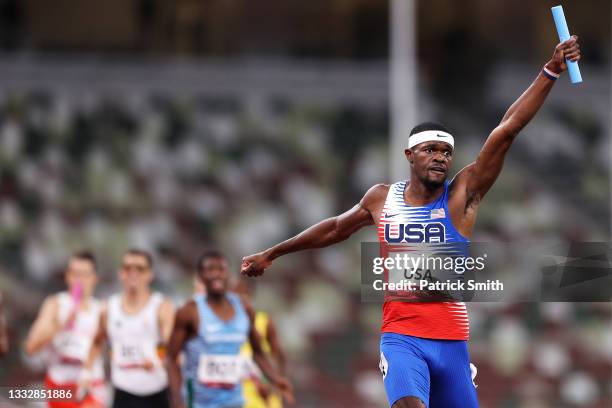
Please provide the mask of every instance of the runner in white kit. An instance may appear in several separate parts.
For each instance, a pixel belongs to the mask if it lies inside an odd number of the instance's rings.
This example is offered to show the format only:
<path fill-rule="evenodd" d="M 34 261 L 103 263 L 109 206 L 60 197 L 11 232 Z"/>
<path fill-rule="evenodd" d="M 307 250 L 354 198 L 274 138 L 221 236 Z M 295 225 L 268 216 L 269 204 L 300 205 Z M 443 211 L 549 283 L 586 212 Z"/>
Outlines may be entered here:
<path fill-rule="evenodd" d="M 101 318 L 100 329 L 92 356 L 99 352 L 102 342 L 107 338 L 111 347 L 111 380 L 115 391 L 113 407 L 118 408 L 129 407 L 164 408 L 169 406 L 167 373 L 163 364 L 163 354 L 173 326 L 174 308 L 171 302 L 160 294 L 152 291 L 150 286 L 154 276 L 152 268 L 153 264 L 151 255 L 144 250 L 130 249 L 124 256 L 119 274 L 122 286 L 122 292 L 110 297 Z"/>

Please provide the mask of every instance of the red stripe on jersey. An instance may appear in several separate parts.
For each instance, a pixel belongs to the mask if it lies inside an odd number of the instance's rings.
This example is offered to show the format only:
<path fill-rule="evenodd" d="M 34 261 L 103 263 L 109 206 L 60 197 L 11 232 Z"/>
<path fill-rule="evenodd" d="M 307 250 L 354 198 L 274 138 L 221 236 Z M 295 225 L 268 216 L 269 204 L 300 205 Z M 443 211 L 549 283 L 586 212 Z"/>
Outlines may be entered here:
<path fill-rule="evenodd" d="M 466 307 L 464 303 L 445 302 L 427 303 L 418 303 L 399 301 L 386 301 L 383 305 L 383 320 L 381 331 L 432 339 L 469 340 L 469 325 Z"/>

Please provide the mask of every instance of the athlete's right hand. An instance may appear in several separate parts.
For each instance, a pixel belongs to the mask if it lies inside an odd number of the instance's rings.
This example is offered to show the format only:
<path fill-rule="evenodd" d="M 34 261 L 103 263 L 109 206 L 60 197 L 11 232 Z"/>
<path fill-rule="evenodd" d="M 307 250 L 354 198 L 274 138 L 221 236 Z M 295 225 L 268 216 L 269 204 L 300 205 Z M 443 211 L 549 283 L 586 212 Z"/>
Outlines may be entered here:
<path fill-rule="evenodd" d="M 264 273 L 265 269 L 271 265 L 272 262 L 265 251 L 259 253 L 247 256 L 242 259 L 241 274 L 245 276 L 254 277 L 260 276 Z"/>

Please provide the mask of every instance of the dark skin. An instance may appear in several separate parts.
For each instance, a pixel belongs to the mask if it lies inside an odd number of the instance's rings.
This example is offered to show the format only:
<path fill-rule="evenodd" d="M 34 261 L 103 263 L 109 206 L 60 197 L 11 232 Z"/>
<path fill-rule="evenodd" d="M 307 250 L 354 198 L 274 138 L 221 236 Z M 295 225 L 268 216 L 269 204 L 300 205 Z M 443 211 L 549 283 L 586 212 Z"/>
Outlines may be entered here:
<path fill-rule="evenodd" d="M 279 338 L 276 326 L 272 320 L 269 320 L 267 330 L 267 340 L 270 345 L 272 355 L 275 359 L 281 374 L 285 375 L 286 365 L 286 357 L 284 352 L 280 344 Z"/>
<path fill-rule="evenodd" d="M 450 182 L 448 203 L 451 221 L 460 234 L 467 238 L 471 237 L 480 203 L 499 175 L 507 152 L 518 133 L 530 122 L 544 102 L 555 82 L 541 72 L 523 94 L 511 105 L 496 128 L 491 132 L 475 161 L 461 170 Z M 280 256 L 301 250 L 325 247 L 344 240 L 363 227 L 379 224 L 381 212 L 390 186 L 386 184 L 379 184 L 370 188 L 359 203 L 345 213 L 322 221 L 293 237 L 261 252 L 243 258 L 242 274 L 248 276 L 259 276 Z M 449 144 L 441 142 L 425 142 L 404 151 L 410 166 L 410 182 L 404 192 L 404 201 L 410 206 L 421 206 L 436 200 L 444 191 L 444 183 L 452 164 L 453 151 Z M 577 35 L 556 46 L 552 58 L 545 64 L 546 68 L 555 73 L 563 73 L 567 68 L 565 60 L 579 61 L 581 56 Z M 405 397 L 394 403 L 393 408 L 417 408 L 426 406 L 416 397 Z"/>
<path fill-rule="evenodd" d="M 277 368 L 281 375 L 286 375 L 286 358 L 285 353 L 280 343 L 279 335 L 275 325 L 271 317 L 268 317 L 267 324 L 265 331 L 265 339 L 270 346 L 270 355 L 275 363 Z M 251 283 L 241 278 L 235 285 L 234 290 L 250 302 L 252 297 L 253 286 L 248 284 Z M 256 378 L 252 378 L 252 380 L 255 385 L 260 396 L 265 400 L 267 399 L 272 391 L 268 385 Z"/>
<path fill-rule="evenodd" d="M 286 369 L 286 355 L 281 345 L 277 329 L 272 318 L 269 316 L 268 318 L 266 330 L 265 329 L 266 336 L 265 340 L 269 343 L 270 347 L 271 355 L 273 357 L 277 367 L 281 374 L 285 375 Z M 246 279 L 241 279 L 235 284 L 234 291 L 250 302 L 252 298 L 253 287 Z"/>
<path fill-rule="evenodd" d="M 286 376 L 286 358 L 279 341 L 278 334 L 274 322 L 270 319 L 268 322 L 266 332 L 266 339 L 270 345 L 271 352 L 271 356 L 276 363 L 276 367 L 281 375 Z M 258 392 L 263 399 L 267 400 L 272 391 L 270 387 L 257 378 L 252 379 L 256 386 Z"/>
<path fill-rule="evenodd" d="M 167 366 L 169 378 L 172 406 L 176 408 L 184 407 L 181 391 L 182 377 L 179 362 L 179 356 L 186 342 L 197 335 L 200 319 L 195 301 L 191 300 L 176 312 L 175 324 L 169 341 Z M 226 322 L 234 318 L 235 311 L 226 295 L 228 287 L 228 265 L 224 258 L 213 257 L 203 260 L 199 274 L 200 278 L 207 289 L 207 303 L 214 313 L 222 320 Z M 248 337 L 253 351 L 253 359 L 262 371 L 281 392 L 286 401 L 290 404 L 294 403 L 292 387 L 288 380 L 277 373 L 261 348 L 261 339 L 254 326 L 255 312 L 250 303 L 243 298 L 242 302 L 250 322 Z"/>

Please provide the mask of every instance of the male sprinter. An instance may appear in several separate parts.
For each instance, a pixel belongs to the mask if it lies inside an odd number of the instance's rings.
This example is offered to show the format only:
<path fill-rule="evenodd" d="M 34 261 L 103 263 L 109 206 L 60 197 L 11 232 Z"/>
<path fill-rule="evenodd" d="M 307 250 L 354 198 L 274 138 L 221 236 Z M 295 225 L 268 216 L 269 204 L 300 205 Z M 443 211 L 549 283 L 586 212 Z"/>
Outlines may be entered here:
<path fill-rule="evenodd" d="M 576 36 L 572 38 L 556 46 L 552 59 L 548 61 L 532 84 L 510 107 L 497 127 L 491 132 L 475 162 L 464 168 L 448 183 L 447 177 L 452 161 L 454 145 L 454 138 L 442 125 L 427 123 L 416 126 L 407 139 L 406 157 L 410 164 L 410 182 L 403 181 L 390 185 L 376 185 L 367 192 L 358 205 L 338 216 L 322 221 L 294 237 L 262 252 L 244 258 L 242 273 L 249 276 L 259 276 L 277 257 L 299 250 L 324 247 L 346 239 L 353 233 L 364 226 L 376 224 L 382 248 L 389 242 L 397 242 L 399 235 L 407 243 L 468 242 L 480 203 L 500 173 L 506 153 L 520 130 L 532 119 L 543 103 L 559 74 L 566 70 L 565 57 L 575 62 L 581 58 Z M 475 390 L 470 375 L 470 366 L 466 343 L 469 330 L 465 304 L 456 302 L 420 303 L 390 301 L 384 303 L 381 344 L 381 367 L 389 405 L 395 408 L 429 407 L 434 408 L 469 408 L 478 406 Z M 388 236 L 392 229 L 398 235 Z"/>
<path fill-rule="evenodd" d="M 90 362 L 88 391 L 86 395 L 81 395 L 78 385 L 85 371 L 85 365 L 97 331 L 102 305 L 93 295 L 97 280 L 95 258 L 89 251 L 77 252 L 69 258 L 65 273 L 65 280 L 69 291 L 60 292 L 45 299 L 37 317 L 30 330 L 24 345 L 26 353 L 32 355 L 49 346 L 50 355 L 45 382 L 46 388 L 62 390 L 73 397 L 49 402 L 50 408 L 97 407 L 104 407 L 105 399 L 104 373 L 101 358 L 96 358 Z"/>
<path fill-rule="evenodd" d="M 92 354 L 98 353 L 103 339 L 108 338 L 111 348 L 111 380 L 115 390 L 113 408 L 162 408 L 169 407 L 168 380 L 161 353 L 169 338 L 174 319 L 174 308 L 171 302 L 160 294 L 151 290 L 151 282 L 153 278 L 153 259 L 149 252 L 138 249 L 130 249 L 124 254 L 119 275 L 122 286 L 122 292 L 110 297 L 101 318 L 96 347 Z"/>
<path fill-rule="evenodd" d="M 244 406 L 241 383 L 245 370 L 245 363 L 240 354 L 240 348 L 248 337 L 253 350 L 253 359 L 269 379 L 278 387 L 290 403 L 293 399 L 291 386 L 285 378 L 277 374 L 262 350 L 259 336 L 254 325 L 255 314 L 253 308 L 236 294 L 228 292 L 229 280 L 228 264 L 224 255 L 217 251 L 207 251 L 200 256 L 197 263 L 197 271 L 206 289 L 206 294 L 197 294 L 177 311 L 174 327 L 168 349 L 168 370 L 173 408 L 187 407 L 202 408 L 236 408 Z M 179 358 L 182 350 L 184 354 L 184 388 Z"/>

